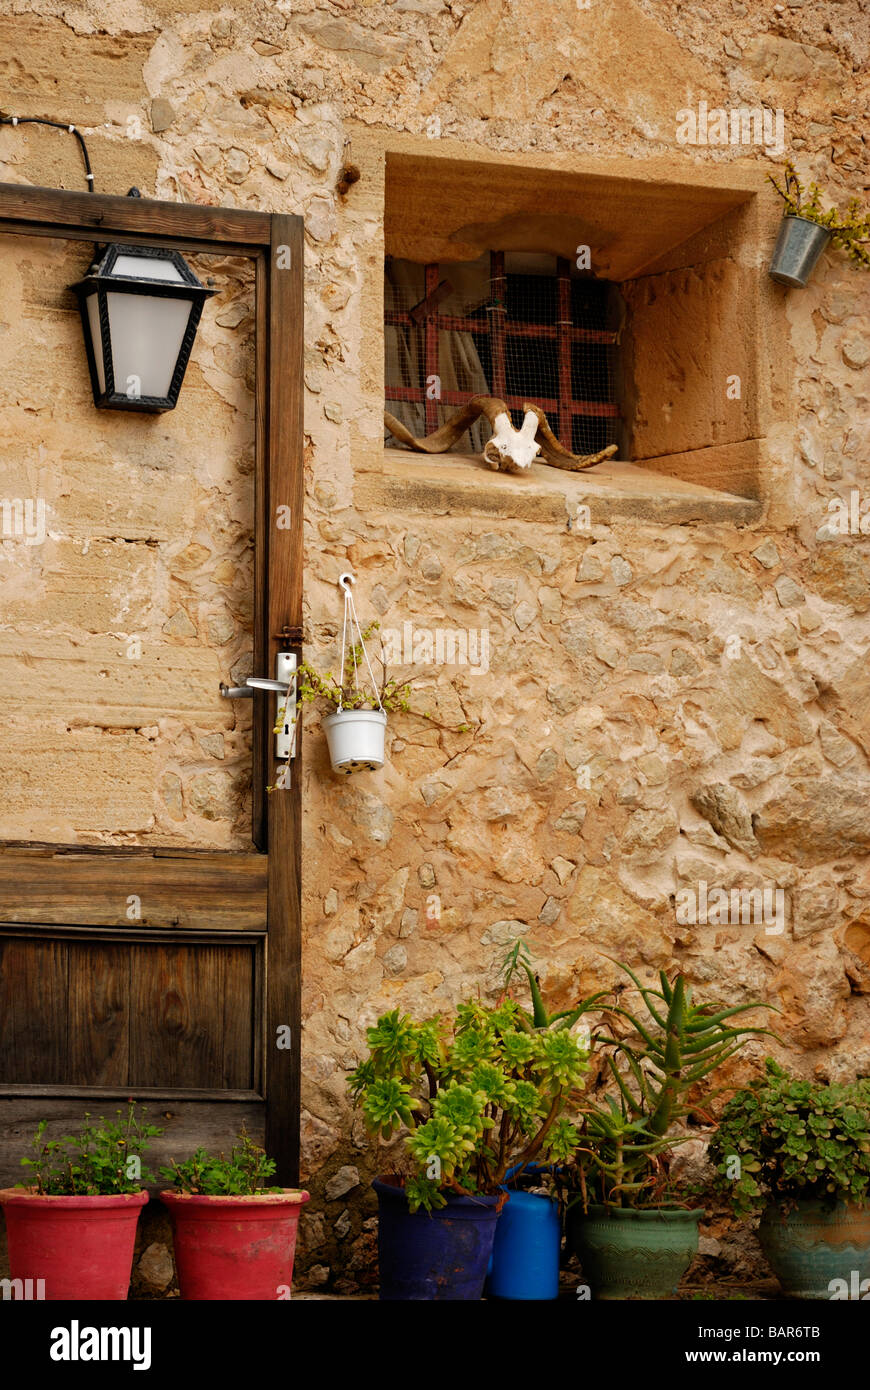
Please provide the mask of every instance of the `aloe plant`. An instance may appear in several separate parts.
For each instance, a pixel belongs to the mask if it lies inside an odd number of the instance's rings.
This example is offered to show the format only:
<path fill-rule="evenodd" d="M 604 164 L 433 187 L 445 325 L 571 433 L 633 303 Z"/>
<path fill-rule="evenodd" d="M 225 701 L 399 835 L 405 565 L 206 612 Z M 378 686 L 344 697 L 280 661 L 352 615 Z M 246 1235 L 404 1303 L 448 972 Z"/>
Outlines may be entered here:
<path fill-rule="evenodd" d="M 611 991 L 601 990 L 566 1009 L 550 1014 L 544 1001 L 537 975 L 533 969 L 528 948 L 523 938 L 518 938 L 506 956 L 503 966 L 505 992 L 509 990 L 515 973 L 521 969 L 527 977 L 532 1005 L 531 1015 L 525 1011 L 528 1024 L 535 1028 L 544 1028 L 571 1029 L 582 1015 L 592 1010 L 598 1001 L 609 996 Z"/>
<path fill-rule="evenodd" d="M 605 1205 L 658 1205 L 667 1186 L 667 1154 L 687 1137 L 674 1132 L 674 1127 L 698 1107 L 689 1100 L 690 1091 L 736 1053 L 751 1036 L 770 1035 L 770 1030 L 756 1026 L 734 1026 L 731 1020 L 751 1010 L 768 1006 L 753 1002 L 724 1009 L 712 1003 L 695 1003 L 685 977 L 680 973 L 672 983 L 664 972 L 659 972 L 660 990 L 645 986 L 627 966 L 621 965 L 640 993 L 645 1009 L 645 1018 L 617 1003 L 606 1011 L 627 1021 L 633 1030 L 631 1040 L 599 1032 L 592 1042 L 608 1049 L 606 1063 L 613 1090 L 601 1104 L 588 1097 L 582 1102 L 575 1175 L 585 1209 L 591 1188 Z"/>

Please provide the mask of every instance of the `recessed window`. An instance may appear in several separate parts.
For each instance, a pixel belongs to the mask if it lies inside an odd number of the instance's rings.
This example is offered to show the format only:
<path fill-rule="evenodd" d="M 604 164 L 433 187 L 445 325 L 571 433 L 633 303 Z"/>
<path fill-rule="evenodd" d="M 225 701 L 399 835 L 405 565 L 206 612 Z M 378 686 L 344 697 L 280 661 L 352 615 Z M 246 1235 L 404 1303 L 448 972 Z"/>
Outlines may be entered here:
<path fill-rule="evenodd" d="M 545 411 L 556 438 L 576 455 L 617 445 L 617 456 L 574 476 L 576 486 L 646 497 L 639 514 L 659 514 L 659 498 L 672 495 L 680 504 L 721 495 L 723 515 L 755 516 L 771 469 L 764 440 L 773 417 L 768 380 L 778 322 L 766 312 L 771 291 L 761 271 L 769 217 L 763 171 L 646 161 L 639 167 L 545 156 L 482 155 L 480 160 L 410 139 L 386 150 L 384 190 L 384 320 L 385 406 L 416 439 L 430 434 L 477 393 L 504 398 L 518 426 L 524 398 Z M 385 436 L 390 485 L 446 506 L 448 488 L 462 487 L 463 466 L 480 499 L 479 457 L 491 431 L 485 419 L 453 445 L 449 459 L 409 451 Z M 529 480 L 492 475 L 506 506 Z M 530 473 L 543 486 L 556 477 L 553 467 L 535 464 Z"/>

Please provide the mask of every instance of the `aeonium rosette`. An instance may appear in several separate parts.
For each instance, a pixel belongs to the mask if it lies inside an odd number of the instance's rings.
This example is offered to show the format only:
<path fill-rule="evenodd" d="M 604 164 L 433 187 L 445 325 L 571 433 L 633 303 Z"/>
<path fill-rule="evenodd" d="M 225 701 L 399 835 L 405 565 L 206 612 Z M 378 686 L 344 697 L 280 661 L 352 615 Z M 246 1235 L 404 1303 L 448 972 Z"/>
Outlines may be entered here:
<path fill-rule="evenodd" d="M 437 1016 L 419 1023 L 395 1010 L 381 1016 L 367 1034 L 369 1054 L 352 1073 L 348 1082 L 371 1134 L 386 1141 L 399 1137 L 402 1178 L 411 1210 L 444 1206 L 449 1194 L 498 1194 L 508 1171 L 532 1162 L 562 1162 L 569 1156 L 577 1135 L 563 1113 L 588 1067 L 588 1032 L 571 1031 L 585 1006 L 544 1022 L 507 996 L 494 1008 L 475 1000 L 460 1005 L 452 1022 Z"/>

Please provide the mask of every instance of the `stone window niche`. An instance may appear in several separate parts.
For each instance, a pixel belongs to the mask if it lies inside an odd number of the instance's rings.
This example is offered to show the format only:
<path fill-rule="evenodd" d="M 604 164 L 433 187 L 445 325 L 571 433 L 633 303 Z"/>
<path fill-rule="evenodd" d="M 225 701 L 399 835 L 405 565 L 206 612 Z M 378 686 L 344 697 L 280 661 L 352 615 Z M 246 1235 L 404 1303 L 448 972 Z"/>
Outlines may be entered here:
<path fill-rule="evenodd" d="M 425 266 L 437 266 L 440 276 L 499 252 L 509 269 L 531 255 L 563 269 L 588 247 L 593 276 L 610 285 L 608 327 L 618 330 L 610 366 L 617 458 L 575 475 L 536 463 L 531 478 L 490 473 L 466 443 L 448 455 L 422 455 L 386 445 L 386 488 L 402 499 L 458 509 L 465 494 L 473 510 L 527 516 L 571 513 L 573 497 L 592 503 L 593 514 L 666 520 L 723 519 L 742 525 L 758 518 L 764 497 L 762 420 L 769 387 L 758 364 L 765 359 L 761 308 L 763 272 L 758 206 L 764 173 L 741 166 L 661 166 L 658 161 L 551 167 L 522 158 L 475 151 L 475 159 L 421 151 L 386 151 L 384 206 L 384 250 L 388 261 L 417 264 L 426 294 L 436 287 L 433 275 L 426 283 Z"/>

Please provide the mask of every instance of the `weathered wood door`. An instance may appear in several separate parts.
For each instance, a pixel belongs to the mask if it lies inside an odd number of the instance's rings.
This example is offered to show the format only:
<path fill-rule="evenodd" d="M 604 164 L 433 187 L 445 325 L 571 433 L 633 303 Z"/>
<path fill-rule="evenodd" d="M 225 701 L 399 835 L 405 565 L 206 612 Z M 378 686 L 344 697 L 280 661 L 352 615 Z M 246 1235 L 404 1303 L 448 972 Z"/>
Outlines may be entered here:
<path fill-rule="evenodd" d="M 188 1154 L 197 1143 L 226 1146 L 243 1121 L 277 1159 L 282 1183 L 298 1181 L 300 935 L 300 793 L 295 771 L 288 791 L 265 792 L 275 780 L 274 695 L 254 694 L 251 767 L 253 816 L 249 851 L 98 846 L 5 840 L 0 846 L 0 1186 L 20 1180 L 23 1147 L 38 1118 L 46 1117 L 59 1132 L 80 1122 L 83 1112 L 111 1113 L 129 1098 L 140 1098 L 166 1133 L 150 1163 Z M 253 674 L 274 678 L 277 651 L 298 651 L 301 639 L 303 249 L 301 218 L 0 184 L 0 257 L 7 238 L 53 237 L 61 241 L 147 243 L 200 256 L 250 258 L 255 280 L 255 401 Z M 7 697 L 39 699 L 39 652 L 0 670 Z M 54 775 L 69 777 L 60 753 Z M 124 679 L 135 683 L 137 667 L 132 662 Z M 15 361 L 6 361 L 2 372 L 15 373 Z"/>

